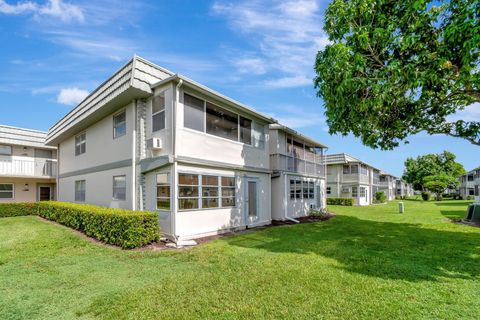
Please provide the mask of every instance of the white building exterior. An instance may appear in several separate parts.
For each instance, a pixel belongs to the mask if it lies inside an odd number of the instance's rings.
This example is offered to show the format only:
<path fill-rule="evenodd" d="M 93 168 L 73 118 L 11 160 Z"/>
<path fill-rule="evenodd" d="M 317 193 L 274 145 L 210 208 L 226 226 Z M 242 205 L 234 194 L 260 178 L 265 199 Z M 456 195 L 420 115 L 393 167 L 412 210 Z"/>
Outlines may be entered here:
<path fill-rule="evenodd" d="M 164 69 L 136 56 L 51 128 L 47 138 L 47 145 L 59 147 L 58 200 L 63 201 L 85 203 L 137 210 L 158 211 L 162 232 L 173 240 L 191 239 L 243 228 L 268 224 L 272 221 L 271 206 L 271 180 L 269 138 L 269 124 L 276 122 L 246 106 L 189 79 Z"/>
<path fill-rule="evenodd" d="M 1 125 L 0 126 L 0 203 L 11 202 L 29 202 L 51 200 L 55 200 L 55 190 L 57 166 L 57 156 L 55 147 L 50 147 L 45 145 L 46 132 Z"/>
<path fill-rule="evenodd" d="M 396 180 L 398 180 L 398 178 L 386 172 L 381 171 L 380 174 L 380 182 L 379 191 L 383 191 L 388 201 L 394 200 L 395 199 L 396 189 Z"/>
<path fill-rule="evenodd" d="M 336 154 L 326 155 L 325 159 L 327 166 L 327 186 L 326 191 L 327 197 L 338 198 L 352 198 L 355 205 L 367 205 L 372 204 L 375 194 L 379 190 L 380 184 L 380 170 L 362 161 L 347 154 Z"/>
<path fill-rule="evenodd" d="M 272 211 L 272 219 L 277 220 L 287 220 L 307 216 L 311 209 L 321 209 L 326 207 L 326 170 L 324 153 L 326 146 L 303 135 L 287 127 L 277 124 L 272 124 L 270 127 L 270 166 L 272 170 L 272 191 L 271 195 Z"/>
<path fill-rule="evenodd" d="M 464 199 L 467 199 L 468 196 L 475 197 L 480 196 L 479 192 L 480 184 L 480 167 L 478 167 L 459 177 L 460 182 L 459 191 L 460 196 Z"/>

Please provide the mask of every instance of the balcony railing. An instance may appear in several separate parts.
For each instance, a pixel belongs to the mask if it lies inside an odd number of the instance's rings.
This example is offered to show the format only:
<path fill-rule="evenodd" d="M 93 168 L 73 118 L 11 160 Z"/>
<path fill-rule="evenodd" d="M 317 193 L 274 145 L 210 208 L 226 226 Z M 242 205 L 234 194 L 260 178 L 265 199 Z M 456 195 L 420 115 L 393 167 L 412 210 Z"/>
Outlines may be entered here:
<path fill-rule="evenodd" d="M 295 157 L 282 154 L 271 154 L 270 157 L 270 165 L 272 170 L 293 172 L 303 174 L 311 175 L 321 177 L 326 177 L 326 167 L 323 160 L 323 156 L 317 154 L 313 160 L 314 161 L 300 159 Z"/>
<path fill-rule="evenodd" d="M 0 176 L 16 176 L 39 177 L 45 177 L 52 178 L 56 177 L 57 173 L 57 164 L 56 160 L 44 159 L 27 160 L 11 159 L 0 159 Z"/>

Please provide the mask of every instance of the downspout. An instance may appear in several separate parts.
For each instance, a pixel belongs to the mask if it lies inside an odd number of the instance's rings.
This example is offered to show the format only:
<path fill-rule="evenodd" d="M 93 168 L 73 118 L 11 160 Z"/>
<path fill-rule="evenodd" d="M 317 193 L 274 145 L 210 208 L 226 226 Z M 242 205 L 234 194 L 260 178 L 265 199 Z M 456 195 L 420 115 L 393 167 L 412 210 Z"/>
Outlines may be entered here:
<path fill-rule="evenodd" d="M 177 139 L 176 140 L 177 132 L 177 122 L 176 124 L 179 98 L 180 98 L 179 90 L 183 84 L 183 80 L 181 78 L 175 88 L 175 99 L 173 109 L 171 115 L 172 146 L 173 162 L 173 174 L 171 180 L 171 187 L 173 198 L 171 205 L 171 224 L 172 236 L 174 237 L 174 241 L 177 242 L 178 238 L 176 234 L 176 222 L 175 220 L 178 206 L 177 193 L 177 181 L 178 177 L 177 170 L 178 163 L 177 162 L 177 145 L 176 147 Z"/>
<path fill-rule="evenodd" d="M 60 159 L 59 155 L 60 151 L 60 144 L 57 144 L 57 150 L 56 154 L 57 162 L 56 167 L 57 165 L 56 172 L 56 181 L 55 192 L 56 196 L 55 200 L 58 201 L 59 197 L 59 185 L 60 179 L 59 175 L 60 169 Z"/>
<path fill-rule="evenodd" d="M 132 180 L 131 184 L 132 190 L 131 189 L 132 200 L 132 210 L 136 210 L 137 199 L 136 190 L 136 180 L 137 176 L 136 163 L 136 147 L 137 131 L 137 127 L 138 105 L 138 101 L 136 98 L 133 102 L 134 106 L 133 110 L 134 116 L 133 118 L 134 122 L 132 138 Z"/>
<path fill-rule="evenodd" d="M 287 185 L 288 175 L 283 173 L 282 173 L 284 177 L 284 200 L 285 198 L 284 207 L 284 216 L 285 220 L 287 220 L 291 221 L 295 223 L 300 223 L 299 221 L 288 216 L 288 211 L 287 207 L 288 199 L 288 194 Z"/>

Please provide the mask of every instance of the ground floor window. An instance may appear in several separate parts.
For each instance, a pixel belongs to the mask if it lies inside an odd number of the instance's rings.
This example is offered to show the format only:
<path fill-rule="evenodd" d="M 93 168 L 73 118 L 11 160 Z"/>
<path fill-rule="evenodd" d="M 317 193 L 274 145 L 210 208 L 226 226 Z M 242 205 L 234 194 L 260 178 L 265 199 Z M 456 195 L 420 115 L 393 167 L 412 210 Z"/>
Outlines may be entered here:
<path fill-rule="evenodd" d="M 75 201 L 81 202 L 85 202 L 86 196 L 85 197 L 86 191 L 86 181 L 84 180 L 77 180 L 79 181 L 75 181 Z"/>
<path fill-rule="evenodd" d="M 0 199 L 14 199 L 14 185 L 10 183 L 4 183 L 0 184 Z"/>
<path fill-rule="evenodd" d="M 352 197 L 357 197 L 358 195 L 358 190 L 356 186 L 352 187 L 351 191 Z"/>
<path fill-rule="evenodd" d="M 178 191 L 179 207 L 180 210 L 200 209 L 232 207 L 235 206 L 235 190 L 236 186 L 235 181 L 235 177 L 229 177 L 214 175 L 205 175 L 195 174 L 179 173 Z"/>
<path fill-rule="evenodd" d="M 167 173 L 161 173 L 156 175 L 157 196 L 156 207 L 159 210 L 169 210 L 171 209 L 170 202 L 170 185 L 169 174 Z"/>
<path fill-rule="evenodd" d="M 326 189 L 326 193 L 329 194 L 331 194 L 331 187 L 327 187 Z"/>
<path fill-rule="evenodd" d="M 475 193 L 475 189 L 469 189 L 468 192 L 469 190 L 469 195 L 474 195 Z"/>
<path fill-rule="evenodd" d="M 315 197 L 314 193 L 315 195 L 314 182 L 312 181 L 304 181 L 297 179 L 291 179 L 290 182 L 290 199 L 314 199 Z"/>
<path fill-rule="evenodd" d="M 114 176 L 113 179 L 113 199 L 116 200 L 126 200 L 126 177 L 127 176 L 124 175 L 120 176 Z"/>

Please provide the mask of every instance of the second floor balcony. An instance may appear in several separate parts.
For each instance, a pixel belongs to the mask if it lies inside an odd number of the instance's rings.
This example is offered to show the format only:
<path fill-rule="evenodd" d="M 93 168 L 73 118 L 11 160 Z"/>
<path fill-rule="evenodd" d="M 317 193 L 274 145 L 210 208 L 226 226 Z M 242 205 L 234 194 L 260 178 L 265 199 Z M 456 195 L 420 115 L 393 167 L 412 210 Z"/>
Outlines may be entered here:
<path fill-rule="evenodd" d="M 36 158 L 28 159 L 17 159 L 9 157 L 5 158 L 0 158 L 0 176 L 21 177 L 51 178 L 55 178 L 57 175 L 57 160 Z"/>
<path fill-rule="evenodd" d="M 320 177 L 325 178 L 326 174 L 326 166 L 321 155 L 316 155 L 312 160 L 306 160 L 291 156 L 283 154 L 270 154 L 270 165 L 272 170 L 277 171 L 284 171 L 308 175 Z"/>

